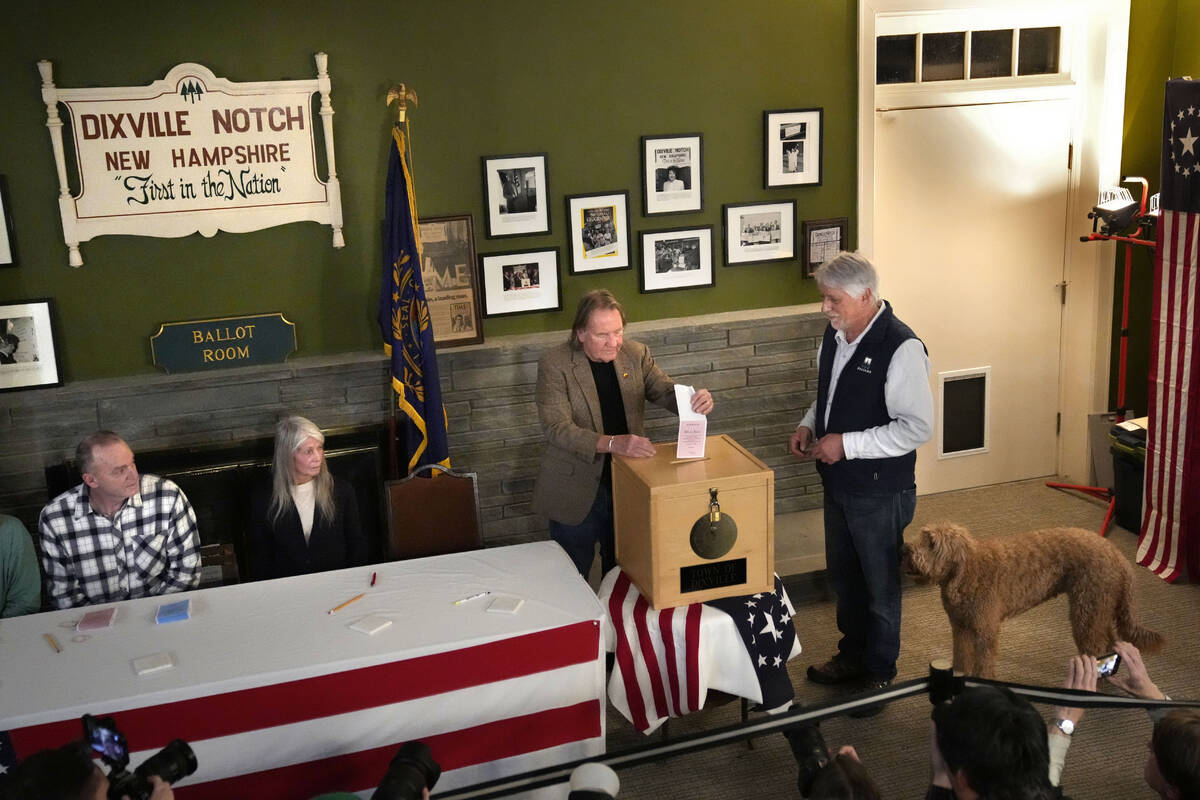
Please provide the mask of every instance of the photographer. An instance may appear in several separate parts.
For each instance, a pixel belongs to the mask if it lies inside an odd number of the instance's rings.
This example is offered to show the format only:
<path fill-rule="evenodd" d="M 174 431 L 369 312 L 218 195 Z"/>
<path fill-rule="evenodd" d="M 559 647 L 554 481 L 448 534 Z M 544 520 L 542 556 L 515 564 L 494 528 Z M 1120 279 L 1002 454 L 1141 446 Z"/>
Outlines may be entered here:
<path fill-rule="evenodd" d="M 1030 703 L 1007 689 L 986 686 L 969 688 L 949 701 L 933 706 L 930 748 L 933 776 L 926 800 L 974 800 L 981 797 L 990 800 L 1050 800 L 1061 797 L 1058 788 L 1051 785 L 1049 777 L 1049 758 L 1046 727 L 1041 715 Z"/>
<path fill-rule="evenodd" d="M 3 796 L 7 800 L 107 800 L 109 787 L 108 778 L 90 756 L 89 748 L 80 740 L 57 749 L 40 751 L 23 760 L 9 777 Z M 170 785 L 157 776 L 152 774 L 148 779 L 153 789 L 150 800 L 173 800 L 174 795 Z"/>
<path fill-rule="evenodd" d="M 1200 709 L 1182 708 L 1165 712 L 1160 710 L 1149 712 L 1154 725 L 1143 775 L 1147 783 L 1160 797 L 1172 800 L 1200 797 Z M 1115 673 L 1106 678 L 1109 683 L 1132 696 L 1150 700 L 1169 699 L 1149 677 L 1139 650 L 1129 642 L 1117 642 L 1113 647 L 1126 668 L 1124 674 Z M 1083 716 L 1083 709 L 1059 707 L 1049 728 L 1052 782 L 1058 783 L 1073 733 Z M 1092 656 L 1082 655 L 1071 658 L 1064 684 L 1065 688 L 1095 691 L 1097 684 L 1096 660 Z"/>

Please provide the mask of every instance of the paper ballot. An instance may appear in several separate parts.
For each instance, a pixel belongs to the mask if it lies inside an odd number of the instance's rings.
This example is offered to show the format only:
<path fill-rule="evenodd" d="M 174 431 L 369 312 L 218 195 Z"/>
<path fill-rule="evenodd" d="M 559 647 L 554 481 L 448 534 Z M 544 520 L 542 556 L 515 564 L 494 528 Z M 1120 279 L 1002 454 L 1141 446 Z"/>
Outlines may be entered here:
<path fill-rule="evenodd" d="M 679 426 L 676 455 L 677 459 L 694 458 L 703 458 L 705 451 L 707 424 L 707 417 L 691 409 L 691 400 L 695 392 L 694 387 L 675 384 L 675 391 L 679 416 Z"/>

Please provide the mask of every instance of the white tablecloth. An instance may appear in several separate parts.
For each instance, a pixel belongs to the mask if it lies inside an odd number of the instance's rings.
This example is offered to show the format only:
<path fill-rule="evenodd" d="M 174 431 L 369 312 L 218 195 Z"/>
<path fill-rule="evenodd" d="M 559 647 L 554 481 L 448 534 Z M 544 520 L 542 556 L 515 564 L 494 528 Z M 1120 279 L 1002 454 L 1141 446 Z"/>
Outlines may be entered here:
<path fill-rule="evenodd" d="M 328 790 L 362 791 L 374 788 L 400 741 L 427 740 L 445 771 L 437 789 L 452 788 L 604 752 L 604 667 L 600 637 L 603 608 L 557 544 L 541 542 L 116 603 L 116 624 L 79 641 L 72 627 L 85 610 L 66 610 L 0 621 L 0 731 L 7 732 L 18 757 L 80 737 L 80 715 L 112 716 L 128 737 L 133 766 L 174 738 L 188 739 L 199 761 L 198 771 L 175 787 L 178 798 L 309 797 Z M 156 626 L 159 604 L 190 597 L 191 619 Z M 132 660 L 156 653 L 168 653 L 175 665 L 161 672 L 137 676 Z M 371 614 L 391 619 L 393 625 L 370 636 L 347 627 Z M 516 613 L 488 612 L 491 602 L 508 596 L 525 600 Z M 332 616 L 328 610 L 361 592 L 366 595 Z M 43 636 L 53 634 L 64 650 L 56 654 Z M 492 594 L 457 605 L 453 602 L 485 590 Z"/>

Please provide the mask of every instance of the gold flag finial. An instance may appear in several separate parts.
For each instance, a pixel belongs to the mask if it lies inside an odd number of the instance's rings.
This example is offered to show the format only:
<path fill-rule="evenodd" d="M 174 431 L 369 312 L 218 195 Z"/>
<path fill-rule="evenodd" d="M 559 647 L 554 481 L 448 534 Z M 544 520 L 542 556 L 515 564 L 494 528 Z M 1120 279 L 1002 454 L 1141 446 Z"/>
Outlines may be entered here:
<path fill-rule="evenodd" d="M 386 97 L 386 103 L 389 107 L 394 100 L 399 100 L 398 115 L 398 123 L 404 123 L 406 119 L 407 104 L 411 102 L 415 108 L 418 104 L 418 98 L 415 91 L 402 83 L 392 86 L 388 91 Z"/>

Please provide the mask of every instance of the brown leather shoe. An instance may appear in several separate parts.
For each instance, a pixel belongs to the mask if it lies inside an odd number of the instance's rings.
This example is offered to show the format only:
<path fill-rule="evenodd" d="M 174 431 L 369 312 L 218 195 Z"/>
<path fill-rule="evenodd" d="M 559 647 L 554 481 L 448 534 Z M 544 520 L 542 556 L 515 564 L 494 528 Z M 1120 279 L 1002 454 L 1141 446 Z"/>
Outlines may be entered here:
<path fill-rule="evenodd" d="M 807 670 L 807 677 L 809 681 L 825 685 L 836 685 L 860 680 L 868 674 L 863 667 L 850 663 L 839 654 L 822 664 L 809 666 Z"/>

